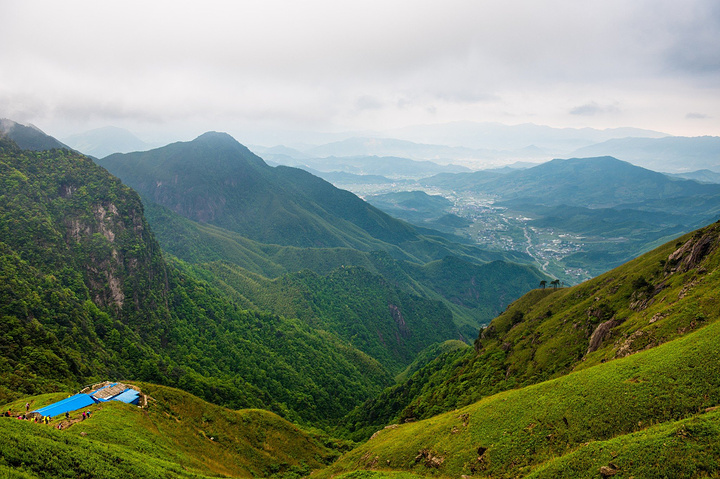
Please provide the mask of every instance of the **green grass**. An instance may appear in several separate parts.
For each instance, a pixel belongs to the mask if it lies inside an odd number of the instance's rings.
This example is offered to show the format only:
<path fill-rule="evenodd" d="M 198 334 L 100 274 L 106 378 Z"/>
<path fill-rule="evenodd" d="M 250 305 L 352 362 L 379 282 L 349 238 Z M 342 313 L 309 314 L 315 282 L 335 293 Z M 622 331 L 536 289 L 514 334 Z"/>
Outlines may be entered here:
<path fill-rule="evenodd" d="M 604 467 L 616 470 L 616 478 L 645 477 L 675 479 L 701 477 L 717 475 L 720 470 L 720 412 L 716 411 L 687 419 L 651 427 L 646 430 L 618 437 L 605 441 L 595 441 L 582 446 L 571 453 L 550 461 L 531 473 L 528 478 L 559 478 L 597 477 L 599 470 Z"/>
<path fill-rule="evenodd" d="M 97 477 L 204 477 L 209 476 L 254 477 L 301 477 L 333 460 L 339 454 L 328 447 L 329 442 L 306 433 L 272 413 L 260 410 L 246 410 L 234 411 L 215 406 L 189 394 L 171 388 L 141 383 L 142 390 L 152 396 L 147 409 L 115 402 L 91 406 L 92 416 L 61 431 L 54 428 L 63 418 L 57 418 L 48 426 L 15 419 L 0 419 L 0 473 L 10 469 L 17 477 Z M 63 393 L 25 398 L 6 405 L 14 411 L 24 411 L 25 402 L 30 401 L 33 409 L 68 396 Z M 70 418 L 79 418 L 80 412 L 72 412 Z"/>
<path fill-rule="evenodd" d="M 500 393 L 463 408 L 424 420 L 384 430 L 374 438 L 346 455 L 321 473 L 321 477 L 359 469 L 403 470 L 411 473 L 453 476 L 465 475 L 512 477 L 526 475 L 538 466 L 579 449 L 592 441 L 603 441 L 644 430 L 650 426 L 685 419 L 720 403 L 720 323 L 715 323 L 684 337 L 650 350 L 525 388 Z M 702 451 L 712 442 L 703 439 L 695 449 Z M 428 457 L 441 458 L 438 467 L 431 466 Z M 628 461 L 641 460 L 639 454 L 628 456 Z M 710 420 L 715 424 L 717 418 L 714 414 Z"/>
<path fill-rule="evenodd" d="M 528 386 L 651 348 L 687 334 L 720 319 L 720 223 L 716 223 L 664 245 L 628 263 L 594 279 L 570 288 L 534 290 L 513 303 L 486 328 L 475 342 L 476 352 L 470 351 L 452 364 L 436 369 L 422 379 L 433 387 L 420 387 L 414 384 L 397 388 L 403 395 L 410 389 L 416 396 L 409 398 L 385 393 L 386 400 L 398 405 L 402 401 L 402 410 L 387 418 L 387 422 L 402 422 L 407 419 L 424 419 L 443 412 L 468 405 L 500 391 Z M 590 338 L 597 327 L 611 320 L 612 326 L 595 351 L 589 351 Z M 693 255 L 705 242 L 709 246 L 703 255 Z M 374 410 L 390 409 L 382 405 L 375 405 Z"/>

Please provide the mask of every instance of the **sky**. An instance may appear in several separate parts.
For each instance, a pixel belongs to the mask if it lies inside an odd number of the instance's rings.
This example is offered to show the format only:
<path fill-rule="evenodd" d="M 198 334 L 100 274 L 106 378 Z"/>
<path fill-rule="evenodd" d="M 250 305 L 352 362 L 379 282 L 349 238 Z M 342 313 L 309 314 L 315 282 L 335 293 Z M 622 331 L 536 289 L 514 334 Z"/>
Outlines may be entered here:
<path fill-rule="evenodd" d="M 0 116 L 37 126 L 57 138 L 103 126 L 125 127 L 146 141 L 189 139 L 207 130 L 227 131 L 250 142 L 282 140 L 282 131 L 384 131 L 411 125 L 467 121 L 596 128 L 637 127 L 683 136 L 720 135 L 720 2 L 716 0 L 502 0 L 381 0 L 144 1 L 0 0 Z"/>

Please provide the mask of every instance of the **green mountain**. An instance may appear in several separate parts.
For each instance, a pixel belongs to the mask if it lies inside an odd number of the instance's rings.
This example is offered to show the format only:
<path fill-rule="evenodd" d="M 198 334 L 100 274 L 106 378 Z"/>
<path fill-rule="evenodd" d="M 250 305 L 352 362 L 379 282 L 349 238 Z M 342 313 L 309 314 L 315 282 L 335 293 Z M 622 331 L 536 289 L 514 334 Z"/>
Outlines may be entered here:
<path fill-rule="evenodd" d="M 215 403 L 234 407 L 265 407 L 294 420 L 326 425 L 392 382 L 389 373 L 376 361 L 334 335 L 294 320 L 260 312 L 243 310 L 223 292 L 194 275 L 182 262 L 166 262 L 145 220 L 139 196 L 86 157 L 66 150 L 23 151 L 3 139 L 0 150 L 0 279 L 0 398 L 12 398 L 24 394 L 78 387 L 92 380 L 111 377 L 148 380 L 181 388 Z"/>
<path fill-rule="evenodd" d="M 454 205 L 451 201 L 439 195 L 430 195 L 421 191 L 404 191 L 368 196 L 366 199 L 369 203 L 393 216 L 404 220 L 414 224 L 418 224 L 439 218 L 446 215 L 449 208 Z"/>
<path fill-rule="evenodd" d="M 335 477 L 353 471 L 348 477 L 374 477 L 363 470 L 382 471 L 377 477 L 391 477 L 388 471 L 411 472 L 422 477 L 589 477 L 712 477 L 720 472 L 720 410 L 720 377 L 717 365 L 720 357 L 717 343 L 720 327 L 717 322 L 667 344 L 620 359 L 538 384 L 493 395 L 468 406 L 421 421 L 395 425 L 379 431 L 369 441 L 347 453 L 316 477 Z"/>
<path fill-rule="evenodd" d="M 713 293 L 718 287 L 717 269 L 720 261 L 720 223 L 716 223 L 669 243 L 599 277 L 570 288 L 534 290 L 516 301 L 484 329 L 476 341 L 474 351 L 456 352 L 437 359 L 405 382 L 395 386 L 369 401 L 345 419 L 343 427 L 357 438 L 393 421 L 428 418 L 436 414 L 464 406 L 499 392 L 542 382 L 668 342 L 715 320 L 718 316 L 717 299 Z"/>
<path fill-rule="evenodd" d="M 515 171 L 504 175 L 481 171 L 467 174 L 443 175 L 437 183 L 431 178 L 425 180 L 426 184 L 476 191 L 496 196 L 504 202 L 521 200 L 525 203 L 533 203 L 547 206 L 568 205 L 592 208 L 605 208 L 638 203 L 649 200 L 669 200 L 679 198 L 720 194 L 720 185 L 698 184 L 694 181 L 677 179 L 610 157 L 556 159 L 531 168 Z"/>
<path fill-rule="evenodd" d="M 394 257 L 423 263 L 450 255 L 462 256 L 472 261 L 485 261 L 491 255 L 473 245 L 456 243 L 440 237 L 425 235 L 411 225 L 395 219 L 366 203 L 356 196 L 302 170 L 283 166 L 271 167 L 227 134 L 210 132 L 190 142 L 180 142 L 146 152 L 110 155 L 98 162 L 141 194 L 147 201 L 157 203 L 187 218 L 235 232 L 260 243 L 302 247 L 347 247 L 363 251 L 388 251 Z M 507 255 L 496 253 L 492 259 L 506 259 Z"/>
<path fill-rule="evenodd" d="M 404 381 L 353 412 L 345 420 L 345 427 L 365 434 L 384 417 L 391 424 L 322 473 L 321 477 L 359 469 L 411 471 L 422 476 L 432 473 L 447 476 L 468 475 L 496 477 L 589 477 L 615 475 L 622 477 L 693 477 L 717 474 L 720 430 L 720 390 L 717 341 L 720 334 L 717 273 L 720 266 L 720 221 L 682 237 L 597 278 L 571 288 L 535 290 L 514 303 L 479 335 L 473 351 L 448 351 Z"/>
<path fill-rule="evenodd" d="M 55 148 L 69 148 L 64 144 L 46 134 L 38 128 L 34 126 L 26 126 L 11 120 L 2 118 L 0 121 L 0 135 L 9 139 L 22 149 L 29 150 L 47 150 Z"/>
<path fill-rule="evenodd" d="M 700 183 L 654 172 L 611 157 L 556 160 L 523 170 L 517 170 L 502 175 L 494 172 L 480 171 L 469 174 L 441 175 L 424 180 L 424 184 L 463 192 L 471 197 L 494 198 L 494 207 L 502 209 L 504 215 L 513 218 L 526 218 L 519 227 L 519 238 L 528 237 L 529 229 L 542 229 L 540 236 L 558 232 L 575 237 L 573 244 L 579 251 L 564 251 L 560 264 L 554 273 L 560 275 L 567 269 L 578 268 L 597 276 L 675 237 L 717 220 L 720 216 L 720 185 Z M 541 244 L 548 238 L 536 240 Z"/>
<path fill-rule="evenodd" d="M 308 269 L 324 276 L 342 267 L 360 266 L 406 292 L 434 301 L 441 300 L 451 310 L 458 331 L 450 335 L 442 328 L 412 348 L 413 354 L 435 341 L 475 336 L 478 328 L 489 321 L 511 301 L 536 285 L 543 277 L 535 270 L 496 260 L 527 261 L 528 257 L 522 253 L 485 251 L 455 236 L 418 228 L 388 216 L 355 196 L 301 170 L 284 167 L 271 168 L 226 134 L 208 133 L 191 142 L 175 144 L 148 152 L 109 156 L 100 162 L 144 194 L 149 220 L 164 250 L 192 264 L 221 261 L 239 266 L 234 274 L 244 276 L 246 271 L 270 279 Z M 303 303 L 305 298 L 283 300 L 275 294 L 241 292 L 245 306 L 265 309 L 291 317 L 302 317 L 303 313 L 280 305 Z M 372 297 L 373 284 L 362 285 L 359 275 L 354 277 L 356 294 L 366 294 L 353 314 L 367 318 L 370 311 L 385 310 L 384 320 L 390 320 L 386 304 L 378 304 L 382 296 Z M 439 285 L 430 269 L 418 266 L 437 260 L 444 264 L 452 257 L 457 257 L 456 267 L 464 270 L 452 284 L 453 288 Z M 404 363 L 383 363 L 392 370 L 405 367 L 412 358 L 403 352 Z M 223 205 L 211 213 L 193 209 L 196 204 Z M 338 317 L 338 311 L 321 311 L 315 306 L 312 314 Z M 262 281 L 254 289 L 271 288 L 272 282 Z M 352 343 L 369 353 L 366 342 Z M 397 357 L 388 345 L 385 354 Z M 470 302 L 468 291 L 473 291 L 474 297 Z M 204 278 L 213 283 L 213 274 Z M 377 304 L 371 309 L 362 306 Z"/>

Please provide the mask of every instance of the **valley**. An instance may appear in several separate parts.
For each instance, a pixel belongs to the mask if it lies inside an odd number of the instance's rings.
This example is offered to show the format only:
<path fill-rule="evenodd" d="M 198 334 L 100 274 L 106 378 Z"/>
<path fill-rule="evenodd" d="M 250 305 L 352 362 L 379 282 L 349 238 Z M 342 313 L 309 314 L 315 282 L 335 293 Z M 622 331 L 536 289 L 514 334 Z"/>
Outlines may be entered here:
<path fill-rule="evenodd" d="M 45 424 L 0 417 L 0 472 L 11 477 L 93 476 L 182 477 L 390 477 L 552 477 L 569 470 L 570 476 L 657 474 L 672 469 L 677 477 L 692 477 L 700 470 L 714 472 L 720 398 L 716 351 L 720 259 L 719 186 L 669 177 L 608 157 L 558 160 L 522 170 L 440 172 L 423 178 L 343 177 L 369 201 L 298 168 L 269 165 L 227 134 L 213 133 L 140 153 L 115 154 L 95 160 L 65 148 L 20 149 L 10 138 L 0 138 L 0 404 L 13 411 L 50 404 L 91 383 L 109 380 L 138 385 L 148 396 L 147 407 L 96 403 L 89 419 Z M 661 441 L 671 446 L 662 466 L 652 453 Z M 53 145 L 36 130 L 18 130 L 44 145 Z M 57 458 L 47 464 L 38 450 Z M 692 460 L 673 461 L 681 452 Z"/>
<path fill-rule="evenodd" d="M 428 177 L 388 179 L 384 182 L 363 183 L 362 176 L 353 177 L 353 181 L 344 183 L 339 179 L 336 186 L 352 191 L 390 214 L 419 226 L 429 227 L 460 236 L 490 250 L 522 252 L 530 256 L 538 269 L 568 284 L 577 284 L 600 274 L 674 237 L 711 221 L 720 213 L 720 188 L 717 184 L 683 183 L 664 175 L 613 159 L 608 163 L 618 166 L 625 176 L 603 177 L 601 164 L 609 162 L 604 158 L 558 160 L 530 168 L 483 170 L 472 173 L 443 173 Z M 561 173 L 564 162 L 577 164 L 574 170 Z M 603 191 L 615 191 L 614 195 L 603 198 Z M 578 191 L 584 191 L 585 198 L 576 196 Z M 439 197 L 448 201 L 439 207 Z M 557 172 L 547 171 L 553 166 Z"/>
<path fill-rule="evenodd" d="M 720 479 L 720 0 L 633 2 L 344 1 L 74 2 L 0 0 L 3 46 L 0 57 L 0 479 Z"/>

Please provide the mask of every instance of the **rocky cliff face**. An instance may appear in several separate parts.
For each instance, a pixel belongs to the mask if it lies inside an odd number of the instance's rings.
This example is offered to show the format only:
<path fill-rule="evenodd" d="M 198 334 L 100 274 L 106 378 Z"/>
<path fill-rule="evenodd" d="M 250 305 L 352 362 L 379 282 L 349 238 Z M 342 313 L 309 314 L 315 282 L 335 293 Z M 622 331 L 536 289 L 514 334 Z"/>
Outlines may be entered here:
<path fill-rule="evenodd" d="M 160 250 L 144 218 L 142 204 L 137 194 L 86 157 L 68 150 L 22 151 L 6 141 L 0 147 L 3 194 L 0 200 L 0 214 L 3 220 L 0 241 L 9 245 L 33 266 L 47 272 L 66 271 L 68 285 L 78 293 L 82 288 L 78 281 L 82 281 L 88 297 L 98 306 L 128 321 L 166 304 L 167 290 L 166 273 Z"/>

